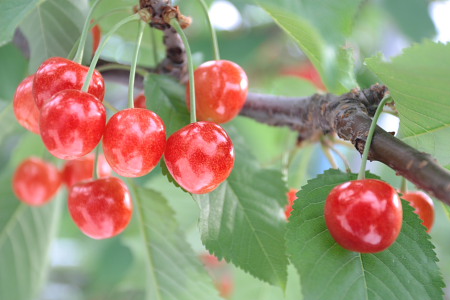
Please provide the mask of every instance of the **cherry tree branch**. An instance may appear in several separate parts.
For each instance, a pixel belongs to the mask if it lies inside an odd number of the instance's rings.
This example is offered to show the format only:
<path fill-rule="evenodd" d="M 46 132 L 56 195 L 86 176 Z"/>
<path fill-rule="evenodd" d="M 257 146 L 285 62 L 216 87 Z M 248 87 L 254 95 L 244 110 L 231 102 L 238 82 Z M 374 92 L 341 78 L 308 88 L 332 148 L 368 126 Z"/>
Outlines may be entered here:
<path fill-rule="evenodd" d="M 339 96 L 330 94 L 299 98 L 292 98 L 250 93 L 240 114 L 254 119 L 259 122 L 275 126 L 286 126 L 299 133 L 299 140 L 316 140 L 324 134 L 337 134 L 340 138 L 350 141 L 361 154 L 364 149 L 365 143 L 372 120 L 371 117 L 375 111 L 378 104 L 388 91 L 385 86 L 375 85 L 368 89 L 362 90 L 354 90 L 349 93 Z M 406 144 L 381 128 L 377 127 L 372 143 L 368 159 L 382 162 L 413 183 L 419 188 L 424 190 L 444 202 L 450 205 L 450 172 L 439 165 L 431 155 L 419 151 Z"/>

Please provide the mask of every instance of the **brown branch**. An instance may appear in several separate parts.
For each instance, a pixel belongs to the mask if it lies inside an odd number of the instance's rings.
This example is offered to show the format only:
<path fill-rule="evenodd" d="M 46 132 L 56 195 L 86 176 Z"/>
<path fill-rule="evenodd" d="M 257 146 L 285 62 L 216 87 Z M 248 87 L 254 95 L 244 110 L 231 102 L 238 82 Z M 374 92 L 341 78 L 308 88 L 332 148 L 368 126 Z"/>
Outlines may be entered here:
<path fill-rule="evenodd" d="M 379 102 L 387 91 L 384 86 L 374 85 L 370 89 L 362 90 L 356 90 L 340 96 L 330 94 L 322 95 L 317 94 L 310 97 L 300 98 L 290 98 L 250 93 L 241 114 L 263 123 L 275 126 L 286 126 L 299 133 L 299 140 L 316 140 L 324 134 L 336 134 L 341 138 L 352 142 L 360 153 L 363 152 L 367 135 L 371 124 L 371 118 Z M 431 155 L 416 150 L 377 126 L 372 143 L 368 159 L 379 161 L 392 168 L 399 175 L 403 176 L 417 186 L 444 202 L 450 205 L 450 172 L 439 165 Z"/>

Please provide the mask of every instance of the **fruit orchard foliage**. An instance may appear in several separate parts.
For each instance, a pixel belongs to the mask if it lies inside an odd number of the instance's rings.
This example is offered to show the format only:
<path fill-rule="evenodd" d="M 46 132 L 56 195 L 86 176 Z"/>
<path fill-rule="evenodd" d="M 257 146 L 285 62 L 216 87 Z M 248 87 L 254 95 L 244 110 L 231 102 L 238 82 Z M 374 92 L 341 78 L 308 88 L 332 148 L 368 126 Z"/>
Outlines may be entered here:
<path fill-rule="evenodd" d="M 129 64 L 137 29 L 136 23 L 126 25 L 110 40 L 103 55 L 105 83 L 100 72 L 95 72 L 88 93 L 81 92 L 88 68 L 68 60 L 81 32 L 89 5 L 87 0 L 5 0 L 0 3 L 0 151 L 0 299 L 49 299 L 48 294 L 61 299 L 68 294 L 77 299 L 256 299 L 442 299 L 444 282 L 450 282 L 446 227 L 448 220 L 439 220 L 445 225 L 432 227 L 435 213 L 427 197 L 423 207 L 410 197 L 414 192 L 404 193 L 401 210 L 395 189 L 401 181 L 386 167 L 374 168 L 378 176 L 367 173 L 367 182 L 377 182 L 382 187 L 350 190 L 348 186 L 356 183 L 356 175 L 329 169 L 327 160 L 315 143 L 296 144 L 297 134 L 284 128 L 268 127 L 237 115 L 245 101 L 248 87 L 253 92 L 301 97 L 322 89 L 337 94 L 378 82 L 388 85 L 401 121 L 399 139 L 436 157 L 442 166 L 450 168 L 450 133 L 449 46 L 424 40 L 432 38 L 435 32 L 424 2 L 335 0 L 274 1 L 234 1 L 245 20 L 246 26 L 232 33 L 218 34 L 223 61 L 201 64 L 211 59 L 210 42 L 200 6 L 194 1 L 178 1 L 183 14 L 192 16 L 193 24 L 186 31 L 195 54 L 198 122 L 188 125 L 190 99 L 186 95 L 186 87 L 167 75 L 147 73 L 136 86 L 135 109 L 126 109 L 127 75 L 106 71 L 111 63 Z M 99 5 L 93 16 L 98 22 L 89 38 L 83 61 L 87 66 L 98 45 L 98 37 L 131 12 L 136 0 L 107 0 Z M 147 27 L 138 64 L 140 71 L 155 67 L 164 57 L 161 31 L 154 31 L 154 42 Z M 389 236 L 378 249 L 370 245 L 348 246 L 348 223 L 359 224 L 372 218 L 373 224 L 361 237 L 373 236 L 377 228 Z M 384 35 L 393 25 L 405 40 L 419 42 L 388 62 L 376 53 L 385 47 Z M 54 256 L 49 268 L 51 245 L 63 247 L 68 240 L 71 246 L 62 250 L 65 260 L 76 265 L 62 269 Z M 97 167 L 100 179 L 93 179 L 94 159 L 92 152 L 102 138 L 105 157 L 101 156 Z M 346 200 L 360 193 L 351 206 L 327 201 L 327 197 Z M 52 289 L 54 283 L 63 285 L 70 291 L 62 296 Z M 338 148 L 355 162 L 354 149 Z M 337 186 L 348 188 L 338 191 L 345 199 L 332 196 Z M 357 205 L 359 214 L 348 214 Z M 435 246 L 442 262 L 438 267 Z M 376 216 L 373 207 L 383 207 Z M 234 101 L 222 101 L 229 94 Z"/>

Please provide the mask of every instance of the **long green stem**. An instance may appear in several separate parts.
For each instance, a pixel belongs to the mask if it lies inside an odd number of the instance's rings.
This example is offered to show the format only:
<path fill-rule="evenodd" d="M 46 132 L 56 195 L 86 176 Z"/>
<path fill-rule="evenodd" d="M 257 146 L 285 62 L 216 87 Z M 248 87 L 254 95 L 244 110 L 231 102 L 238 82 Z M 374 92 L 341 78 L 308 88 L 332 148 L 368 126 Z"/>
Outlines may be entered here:
<path fill-rule="evenodd" d="M 84 54 L 84 49 L 88 34 L 90 27 L 90 23 L 92 16 L 93 12 L 98 4 L 103 0 L 95 0 L 89 11 L 88 15 L 85 21 L 81 35 L 80 42 L 76 53 L 74 59 L 75 62 L 80 63 L 82 62 L 83 52 Z"/>
<path fill-rule="evenodd" d="M 401 182 L 401 187 L 400 189 L 401 193 L 405 194 L 407 191 L 408 190 L 407 186 L 407 182 L 405 177 L 402 177 Z"/>
<path fill-rule="evenodd" d="M 384 105 L 386 104 L 390 97 L 390 95 L 386 95 L 380 102 L 378 106 L 372 121 L 366 141 L 364 151 L 362 156 L 362 160 L 360 170 L 358 176 L 358 180 L 365 179 L 365 172 L 367 161 L 368 156 L 370 149 L 373 136 L 377 125 L 377 121 L 379 117 L 383 110 Z"/>
<path fill-rule="evenodd" d="M 220 56 L 219 51 L 218 42 L 217 38 L 216 33 L 212 25 L 211 19 L 210 19 L 207 6 L 204 0 L 196 0 L 199 1 L 205 13 L 208 26 L 210 30 L 211 37 L 213 45 L 214 55 L 214 59 L 216 60 L 220 60 Z"/>
<path fill-rule="evenodd" d="M 105 36 L 94 56 L 91 62 L 90 67 L 83 86 L 82 90 L 83 92 L 87 92 L 89 88 L 90 82 L 100 55 L 104 48 L 106 44 L 113 34 L 123 25 L 127 23 L 133 21 L 141 19 L 139 14 L 134 14 L 122 20 L 113 27 Z"/>
<path fill-rule="evenodd" d="M 136 43 L 136 45 L 131 64 L 131 68 L 129 77 L 128 102 L 128 107 L 130 108 L 134 108 L 134 90 L 135 76 L 140 47 L 142 40 L 144 30 L 147 24 L 143 21 L 140 21 L 139 24 L 138 35 Z"/>
<path fill-rule="evenodd" d="M 170 23 L 174 28 L 180 36 L 184 44 L 186 52 L 188 63 L 189 82 L 190 86 L 190 119 L 191 123 L 196 123 L 196 105 L 195 90 L 194 73 L 194 69 L 190 47 L 186 36 L 184 32 L 176 19 L 172 19 Z"/>
<path fill-rule="evenodd" d="M 337 163 L 332 154 L 329 147 L 324 143 L 326 142 L 321 142 L 322 150 L 330 163 L 333 169 L 339 169 Z"/>

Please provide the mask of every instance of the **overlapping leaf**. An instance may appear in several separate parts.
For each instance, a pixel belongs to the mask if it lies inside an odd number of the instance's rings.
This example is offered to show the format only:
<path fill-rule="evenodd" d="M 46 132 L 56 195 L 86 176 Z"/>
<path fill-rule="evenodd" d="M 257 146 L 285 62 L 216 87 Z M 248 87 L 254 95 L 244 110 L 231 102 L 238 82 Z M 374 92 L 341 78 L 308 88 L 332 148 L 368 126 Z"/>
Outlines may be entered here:
<path fill-rule="evenodd" d="M 366 59 L 367 66 L 387 85 L 396 104 L 401 121 L 399 135 L 403 141 L 418 149 L 433 154 L 443 165 L 450 166 L 450 158 L 448 151 L 450 144 L 448 137 L 450 133 L 450 67 L 450 44 L 442 44 L 430 42 L 426 42 L 405 50 L 403 54 L 395 58 L 390 62 L 383 61 L 381 56 Z"/>
<path fill-rule="evenodd" d="M 19 201 L 14 195 L 11 188 L 12 168 L 5 169 L 0 179 L 0 257 L 1 264 L 0 273 L 0 299 L 11 299 L 24 300 L 33 299 L 39 291 L 46 278 L 48 268 L 47 268 L 51 242 L 55 236 L 58 228 L 61 206 L 61 199 L 55 199 L 50 203 L 42 207 L 31 207 Z"/>
<path fill-rule="evenodd" d="M 356 86 L 353 71 L 353 61 L 351 51 L 343 48 L 331 46 L 325 41 L 317 29 L 300 16 L 264 3 L 259 3 L 283 30 L 292 37 L 318 70 L 328 90 L 335 93 L 343 93 Z"/>
<path fill-rule="evenodd" d="M 169 77 L 153 74 L 149 74 L 146 78 L 144 83 L 145 87 L 145 94 L 147 98 L 147 107 L 159 115 L 165 122 L 167 134 L 168 136 L 181 128 L 189 124 L 189 114 L 186 103 L 184 100 L 185 88 L 173 79 Z"/>
<path fill-rule="evenodd" d="M 34 73 L 43 61 L 50 57 L 56 56 L 67 57 L 73 48 L 75 43 L 80 36 L 85 17 L 78 7 L 68 0 L 47 0 L 35 8 L 22 24 L 21 29 L 27 39 L 31 52 L 29 70 L 30 73 Z"/>
<path fill-rule="evenodd" d="M 5 44 L 12 40 L 14 33 L 16 29 L 22 21 L 38 4 L 41 0 L 2 0 L 0 3 L 0 46 Z"/>
<path fill-rule="evenodd" d="M 363 254 L 346 250 L 339 246 L 334 240 L 327 229 L 324 217 L 324 206 L 326 198 L 333 187 L 344 182 L 356 179 L 357 174 L 346 174 L 336 170 L 330 170 L 310 181 L 300 191 L 291 216 L 286 236 L 288 252 L 291 256 L 291 260 L 300 274 L 303 292 L 305 299 L 358 299 L 442 299 L 442 289 L 444 284 L 436 264 L 437 258 L 424 227 L 419 219 L 407 202 L 403 202 L 404 216 L 402 231 L 396 242 L 389 248 L 382 252 L 374 254 Z"/>
<path fill-rule="evenodd" d="M 235 139 L 236 159 L 234 170 L 230 176 L 224 183 L 211 193 L 202 195 L 192 195 L 201 208 L 199 224 L 202 240 L 208 250 L 214 253 L 217 257 L 226 259 L 256 277 L 272 284 L 284 287 L 286 283 L 287 271 L 287 259 L 285 255 L 284 236 L 286 222 L 283 211 L 286 203 L 286 189 L 281 177 L 281 173 L 277 171 L 264 170 L 258 169 L 252 157 L 247 154 L 240 145 L 236 145 L 237 138 Z"/>
<path fill-rule="evenodd" d="M 185 240 L 177 223 L 174 217 L 174 213 L 168 205 L 167 200 L 160 194 L 154 191 L 142 188 L 134 187 L 135 202 L 136 204 L 146 249 L 146 253 L 147 263 L 146 267 L 148 276 L 147 293 L 146 299 L 171 300 L 177 300 L 181 299 L 190 300 L 207 300 L 220 299 L 217 292 L 213 286 L 212 281 L 201 264 L 198 258 Z"/>

